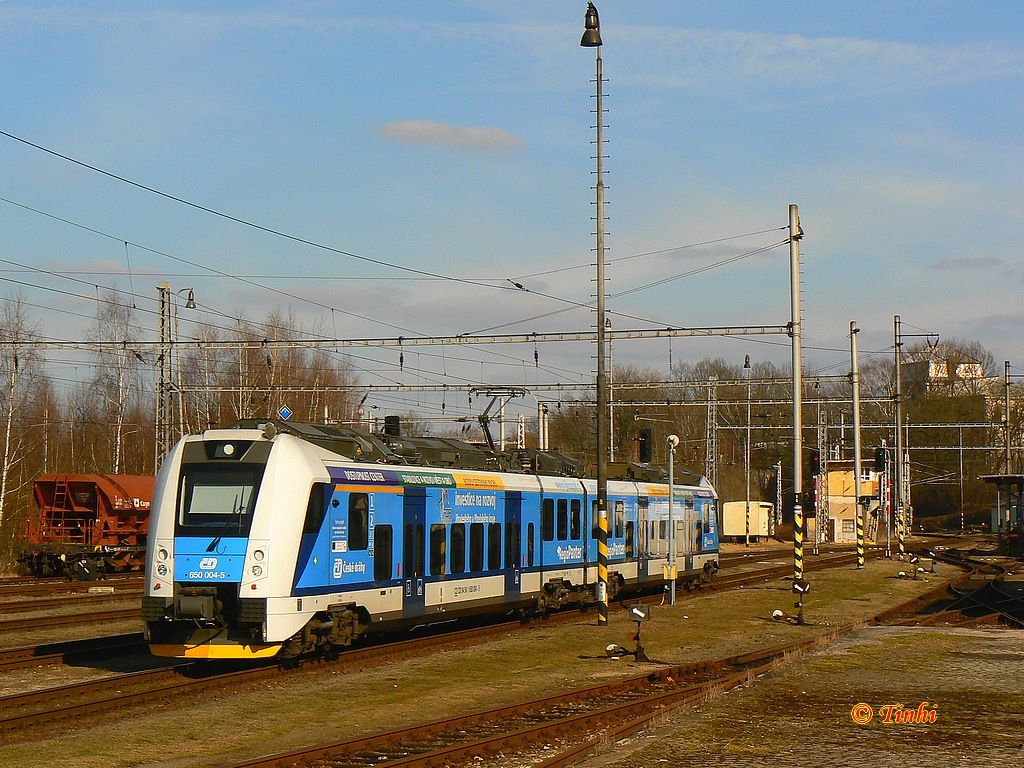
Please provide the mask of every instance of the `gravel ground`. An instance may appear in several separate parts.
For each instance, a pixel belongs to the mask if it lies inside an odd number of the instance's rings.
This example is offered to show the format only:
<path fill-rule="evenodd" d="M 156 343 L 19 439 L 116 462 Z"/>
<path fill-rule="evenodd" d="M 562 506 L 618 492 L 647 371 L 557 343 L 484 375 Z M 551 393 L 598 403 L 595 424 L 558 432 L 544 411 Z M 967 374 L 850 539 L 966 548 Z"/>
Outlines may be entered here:
<path fill-rule="evenodd" d="M 636 768 L 664 765 L 748 768 L 777 765 L 800 766 L 939 768 L 947 766 L 1007 766 L 1024 764 L 1024 634 L 1015 630 L 885 627 L 865 628 L 797 664 L 771 674 L 703 706 L 678 713 L 671 721 L 585 763 L 586 768 Z M 935 722 L 922 724 L 884 722 L 883 705 L 896 704 L 915 711 L 923 701 L 935 714 Z M 870 705 L 875 715 L 866 725 L 855 724 L 850 710 L 859 702 Z"/>
<path fill-rule="evenodd" d="M 630 646 L 635 626 L 623 613 L 613 613 L 609 628 L 597 629 L 593 614 L 582 615 L 578 623 L 537 628 L 469 648 L 443 652 L 364 671 L 321 669 L 283 675 L 252 689 L 209 692 L 90 720 L 77 727 L 59 726 L 50 737 L 0 746 L 0 764 L 31 768 L 71 763 L 78 768 L 120 768 L 128 766 L 214 766 L 252 757 L 507 704 L 526 698 L 600 682 L 602 678 L 633 676 L 652 669 L 655 665 L 609 660 L 603 651 L 609 642 Z M 813 587 L 807 610 L 809 625 L 801 627 L 771 621 L 772 609 L 793 610 L 788 580 L 775 580 L 756 587 L 684 597 L 675 607 L 661 606 L 642 630 L 649 657 L 667 663 L 716 658 L 828 633 L 840 625 L 866 619 L 878 611 L 928 589 L 934 582 L 895 579 L 896 564 L 870 560 L 863 573 L 848 566 L 810 574 Z M 846 699 L 835 698 L 822 705 L 834 709 L 837 721 L 850 715 Z M 757 718 L 769 730 L 776 722 Z"/>

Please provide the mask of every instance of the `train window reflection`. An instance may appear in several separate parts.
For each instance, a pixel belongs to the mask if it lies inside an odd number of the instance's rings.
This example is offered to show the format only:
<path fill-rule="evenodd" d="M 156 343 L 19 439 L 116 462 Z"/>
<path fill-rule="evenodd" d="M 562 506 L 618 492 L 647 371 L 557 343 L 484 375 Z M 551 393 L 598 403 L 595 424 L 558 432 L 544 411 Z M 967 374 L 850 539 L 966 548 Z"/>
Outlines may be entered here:
<path fill-rule="evenodd" d="M 368 548 L 369 521 L 368 512 L 368 498 L 366 493 L 351 493 L 349 499 L 348 530 L 348 546 L 350 551 L 362 551 Z"/>
<path fill-rule="evenodd" d="M 182 473 L 181 486 L 179 492 L 179 525 L 188 528 L 201 528 L 205 531 L 218 530 L 227 533 L 246 533 L 256 501 L 262 474 L 261 467 L 193 465 L 184 465 Z"/>

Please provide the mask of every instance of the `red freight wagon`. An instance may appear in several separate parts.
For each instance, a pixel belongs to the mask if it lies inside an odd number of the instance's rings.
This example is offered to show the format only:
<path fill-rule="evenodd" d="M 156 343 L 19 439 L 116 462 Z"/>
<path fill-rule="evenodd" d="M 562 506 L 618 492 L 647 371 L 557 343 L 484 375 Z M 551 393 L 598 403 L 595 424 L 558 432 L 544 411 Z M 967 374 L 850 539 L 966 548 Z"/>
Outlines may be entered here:
<path fill-rule="evenodd" d="M 29 571 L 39 576 L 52 574 L 80 578 L 95 578 L 108 572 L 140 569 L 144 564 L 146 539 L 155 477 L 148 476 L 98 474 L 49 474 L 38 477 L 33 486 L 38 513 L 27 520 L 25 545 L 19 559 Z"/>

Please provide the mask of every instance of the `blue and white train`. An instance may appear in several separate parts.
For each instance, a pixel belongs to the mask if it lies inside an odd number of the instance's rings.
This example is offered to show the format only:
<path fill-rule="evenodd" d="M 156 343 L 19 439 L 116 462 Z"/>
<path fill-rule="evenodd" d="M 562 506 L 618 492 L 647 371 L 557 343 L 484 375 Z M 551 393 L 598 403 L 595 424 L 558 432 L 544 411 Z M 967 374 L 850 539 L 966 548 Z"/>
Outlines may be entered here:
<path fill-rule="evenodd" d="M 295 434 L 278 433 L 269 429 L 221 429 L 184 437 L 165 458 L 154 492 L 142 607 L 150 649 L 155 655 L 190 658 L 249 659 L 332 651 L 371 631 L 407 627 L 474 614 L 543 611 L 566 604 L 587 605 L 596 601 L 598 523 L 595 480 L 537 474 L 380 464 L 354 459 Z M 609 600 L 627 590 L 666 583 L 673 574 L 681 581 L 700 581 L 718 569 L 717 496 L 703 478 L 696 485 L 675 485 L 676 574 L 668 573 L 668 486 L 664 483 L 608 481 Z"/>

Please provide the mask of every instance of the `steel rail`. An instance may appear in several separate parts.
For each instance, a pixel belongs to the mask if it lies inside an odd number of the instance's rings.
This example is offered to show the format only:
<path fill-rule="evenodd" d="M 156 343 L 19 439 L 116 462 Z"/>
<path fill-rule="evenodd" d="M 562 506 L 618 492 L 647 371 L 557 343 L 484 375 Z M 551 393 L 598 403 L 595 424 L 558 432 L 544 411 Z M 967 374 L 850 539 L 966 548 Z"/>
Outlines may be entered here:
<path fill-rule="evenodd" d="M 159 670 L 134 673 L 8 696 L 0 698 L 0 735 L 10 740 L 26 729 L 51 722 L 94 714 L 202 689 L 249 682 L 296 671 L 269 665 L 221 673 L 210 662 L 192 662 Z M 482 640 L 522 630 L 524 624 L 518 619 L 482 627 L 445 632 L 430 636 L 352 649 L 339 654 L 338 658 L 305 665 L 313 671 L 324 665 L 340 664 L 344 669 L 355 670 L 377 666 L 395 658 L 413 658 L 434 647 L 456 647 L 477 643 Z M 779 569 L 748 570 L 737 574 L 735 581 L 727 586 L 740 586 L 765 580 Z M 841 554 L 812 563 L 812 569 L 835 567 L 851 562 L 852 554 Z M 578 621 L 579 609 L 569 609 L 552 615 L 548 621 L 557 622 Z M 632 600 L 630 606 L 641 600 L 649 602 L 661 598 L 660 589 L 656 594 Z M 113 687 L 123 692 L 117 695 L 107 695 Z M 619 603 L 618 608 L 625 609 L 627 605 Z"/>
<path fill-rule="evenodd" d="M 62 625 L 97 623 L 108 621 L 135 619 L 141 620 L 141 614 L 139 605 L 132 608 L 85 614 L 55 614 L 45 617 L 8 620 L 0 620 L 0 632 L 36 628 L 45 623 L 52 624 L 58 621 Z"/>
<path fill-rule="evenodd" d="M 9 671 L 17 669 L 47 665 L 62 664 L 86 658 L 108 656 L 115 654 L 135 653 L 145 651 L 147 646 L 142 634 L 139 632 L 80 640 L 29 646 L 0 650 L 0 671 Z"/>
<path fill-rule="evenodd" d="M 78 604 L 86 604 L 123 601 L 129 599 L 139 600 L 143 593 L 140 589 L 131 591 L 91 594 L 74 593 L 63 597 L 49 598 L 37 598 L 20 601 L 0 601 L 0 614 L 7 613 L 21 613 L 58 607 L 72 607 Z"/>

